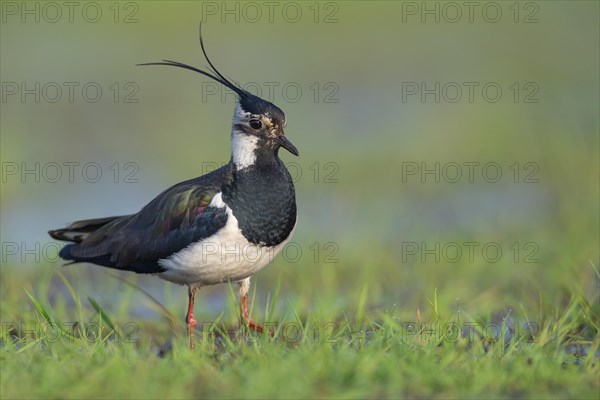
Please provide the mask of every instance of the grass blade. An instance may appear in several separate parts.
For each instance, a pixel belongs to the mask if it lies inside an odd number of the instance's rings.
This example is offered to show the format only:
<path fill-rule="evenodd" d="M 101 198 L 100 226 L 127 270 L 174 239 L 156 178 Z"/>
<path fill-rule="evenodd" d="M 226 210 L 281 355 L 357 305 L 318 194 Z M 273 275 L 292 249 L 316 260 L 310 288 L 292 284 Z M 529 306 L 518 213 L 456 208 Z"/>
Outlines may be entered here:
<path fill-rule="evenodd" d="M 97 302 L 92 298 L 88 296 L 88 300 L 92 306 L 100 316 L 100 317 L 104 322 L 115 334 L 115 335 L 119 337 L 119 339 L 122 339 L 120 332 L 115 328 L 115 324 L 112 321 Z"/>

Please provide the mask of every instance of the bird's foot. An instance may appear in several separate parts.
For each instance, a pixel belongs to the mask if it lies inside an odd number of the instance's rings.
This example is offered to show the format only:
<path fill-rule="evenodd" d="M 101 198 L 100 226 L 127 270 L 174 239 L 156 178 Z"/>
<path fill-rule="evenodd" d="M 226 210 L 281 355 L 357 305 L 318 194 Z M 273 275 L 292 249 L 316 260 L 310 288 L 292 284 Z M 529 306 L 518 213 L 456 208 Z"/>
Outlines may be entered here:
<path fill-rule="evenodd" d="M 265 332 L 265 328 L 263 325 L 256 322 L 249 316 L 248 305 L 248 296 L 246 295 L 242 297 L 240 306 L 242 315 L 242 325 L 245 321 L 246 326 L 251 330 L 261 333 Z M 271 329 L 266 330 L 272 338 L 275 336 L 275 332 Z"/>
<path fill-rule="evenodd" d="M 264 332 L 264 326 L 261 324 L 257 323 L 252 319 L 248 317 L 245 317 L 245 321 L 249 329 L 255 331 L 262 333 Z"/>

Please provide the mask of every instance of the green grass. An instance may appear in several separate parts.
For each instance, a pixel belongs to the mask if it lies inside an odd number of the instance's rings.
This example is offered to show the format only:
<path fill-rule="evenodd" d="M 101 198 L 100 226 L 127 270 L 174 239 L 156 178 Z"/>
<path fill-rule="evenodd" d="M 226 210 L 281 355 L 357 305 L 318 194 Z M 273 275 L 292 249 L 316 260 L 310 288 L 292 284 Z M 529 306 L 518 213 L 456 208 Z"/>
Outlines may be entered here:
<path fill-rule="evenodd" d="M 197 349 L 190 352 L 183 324 L 171 313 L 184 308 L 157 309 L 157 315 L 163 314 L 164 320 L 137 320 L 130 313 L 136 299 L 145 298 L 150 306 L 155 302 L 132 285 L 125 285 L 119 294 L 124 301 L 117 310 L 106 310 L 98 300 L 81 298 L 67 277 L 54 269 L 37 282 L 37 295 L 21 288 L 3 286 L 2 309 L 1 398 L 198 398 L 202 397 L 289 398 L 325 397 L 332 398 L 384 398 L 411 397 L 466 398 L 539 397 L 598 398 L 600 366 L 597 352 L 600 347 L 598 297 L 588 300 L 573 292 L 568 302 L 543 312 L 544 317 L 536 321 L 523 310 L 509 310 L 499 318 L 489 315 L 470 316 L 454 304 L 444 304 L 435 289 L 425 301 L 428 305 L 413 314 L 398 306 L 389 308 L 369 305 L 369 285 L 364 284 L 353 305 L 340 312 L 333 306 L 323 306 L 310 310 L 296 306 L 294 300 L 285 301 L 277 291 L 259 306 L 258 295 L 254 300 L 253 314 L 259 321 L 276 321 L 278 340 L 238 330 L 234 291 L 229 291 L 229 300 L 213 325 L 200 326 Z M 108 289 L 119 281 L 106 276 Z M 60 300 L 49 300 L 52 293 L 59 293 Z M 473 327 L 460 333 L 453 327 Z M 29 309 L 28 313 L 17 315 L 18 309 Z M 526 330 L 528 320 L 536 325 Z M 196 304 L 202 305 L 201 295 Z"/>
<path fill-rule="evenodd" d="M 220 164 L 230 158 L 229 131 L 234 98 L 222 104 L 217 96 L 202 100 L 203 77 L 182 71 L 135 68 L 136 63 L 169 58 L 204 67 L 196 32 L 206 2 L 152 2 L 139 2 L 139 24 L 115 24 L 107 1 L 100 23 L 68 22 L 63 11 L 62 23 L 22 23 L 16 13 L 2 27 L 2 81 L 26 84 L 80 81 L 75 103 L 64 97 L 57 103 L 22 101 L 17 93 L 2 104 L 0 159 L 22 165 L 80 162 L 73 184 L 66 177 L 57 183 L 4 175 L 0 195 L 0 246 L 0 296 L 0 398 L 402 398 L 599 398 L 600 257 L 598 71 L 598 2 L 545 1 L 501 4 L 504 18 L 498 24 L 482 21 L 482 7 L 475 7 L 476 22 L 468 23 L 465 5 L 461 23 L 402 21 L 404 2 L 339 2 L 338 24 L 313 23 L 311 2 L 301 2 L 306 18 L 296 24 L 283 21 L 250 23 L 212 18 L 204 26 L 210 56 L 219 68 L 240 82 L 299 82 L 305 92 L 302 101 L 284 101 L 278 89 L 274 98 L 290 120 L 285 132 L 302 153 L 300 158 L 282 154 L 285 163 L 295 162 L 302 174 L 297 183 L 299 223 L 293 240 L 303 251 L 296 263 L 279 257 L 253 278 L 252 315 L 256 321 L 277 323 L 282 340 L 258 339 L 239 332 L 236 287 L 219 286 L 201 289 L 196 299 L 199 345 L 190 353 L 183 323 L 187 289 L 154 278 L 83 265 L 60 267 L 61 261 L 45 261 L 35 246 L 56 245 L 45 233 L 73 220 L 132 213 L 170 185 L 204 173 L 204 162 Z M 475 101 L 443 102 L 402 101 L 402 83 L 426 83 L 499 82 L 505 93 L 498 103 L 483 102 L 478 88 Z M 402 176 L 406 161 L 425 166 L 498 162 L 504 175 L 497 184 L 485 181 L 479 168 L 474 183 L 467 181 L 467 168 L 460 183 Z M 479 243 L 472 261 L 465 253 L 457 262 L 418 254 L 404 259 L 403 244 Z M 138 104 L 115 103 L 109 85 L 131 82 L 139 85 Z M 132 161 L 139 167 L 138 184 L 114 183 L 111 166 Z M 539 84 L 538 103 L 513 102 L 511 84 Z M 314 101 L 310 85 L 332 82 L 339 86 L 338 103 Z M 99 103 L 84 102 L 79 92 L 85 82 L 101 82 L 105 91 Z M 98 161 L 105 169 L 102 181 L 92 184 L 81 178 L 81 165 Z M 504 256 L 489 263 L 480 250 L 487 243 L 500 245 Z M 514 23 L 512 10 L 519 9 L 523 18 L 536 5 L 539 23 Z M 524 181 L 529 163 L 536 165 L 536 183 Z M 335 182 L 329 181 L 327 165 L 335 166 Z M 465 328 L 465 337 L 458 337 L 456 326 Z"/>

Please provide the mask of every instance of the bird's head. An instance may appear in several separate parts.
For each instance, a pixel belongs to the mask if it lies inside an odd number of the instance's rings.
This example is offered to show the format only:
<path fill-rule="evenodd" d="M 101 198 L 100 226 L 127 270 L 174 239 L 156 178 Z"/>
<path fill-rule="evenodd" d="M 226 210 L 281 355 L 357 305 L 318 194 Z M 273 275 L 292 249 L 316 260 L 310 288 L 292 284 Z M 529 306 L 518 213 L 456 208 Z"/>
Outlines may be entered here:
<path fill-rule="evenodd" d="M 299 153 L 293 144 L 286 137 L 284 131 L 287 122 L 284 112 L 278 107 L 272 103 L 249 93 L 239 96 L 233 120 L 232 135 L 233 162 L 240 166 L 251 164 L 262 152 L 268 158 L 269 154 L 277 155 L 280 147 L 282 147 L 298 157 Z"/>
<path fill-rule="evenodd" d="M 209 65 L 208 71 L 175 61 L 167 60 L 160 62 L 145 63 L 140 65 L 167 65 L 192 70 L 210 78 L 236 93 L 238 97 L 232 125 L 232 155 L 234 163 L 240 168 L 251 164 L 261 155 L 270 155 L 277 156 L 279 148 L 283 148 L 296 156 L 300 155 L 297 148 L 288 140 L 284 133 L 284 128 L 287 122 L 284 112 L 274 104 L 255 95 L 243 89 L 221 74 L 214 66 L 207 55 L 200 29 L 200 45 L 205 58 Z"/>

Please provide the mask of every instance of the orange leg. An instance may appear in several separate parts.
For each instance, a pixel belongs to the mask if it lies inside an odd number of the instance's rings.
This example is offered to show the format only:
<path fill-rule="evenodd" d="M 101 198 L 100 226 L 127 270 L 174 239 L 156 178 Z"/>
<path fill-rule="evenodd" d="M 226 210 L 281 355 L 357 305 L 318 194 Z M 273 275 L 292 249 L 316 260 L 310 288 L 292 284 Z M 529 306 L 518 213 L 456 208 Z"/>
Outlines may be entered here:
<path fill-rule="evenodd" d="M 189 287 L 188 292 L 188 311 L 186 316 L 187 332 L 188 332 L 190 349 L 195 349 L 194 337 L 194 333 L 197 323 L 193 315 L 193 311 L 195 298 L 195 291 L 198 289 L 195 287 Z"/>
<path fill-rule="evenodd" d="M 246 294 L 240 298 L 240 305 L 242 316 L 245 320 L 248 326 L 252 330 L 254 330 L 262 333 L 264 330 L 264 326 L 255 322 L 249 315 L 248 306 L 248 295 Z"/>
<path fill-rule="evenodd" d="M 250 330 L 253 330 L 262 333 L 265 329 L 263 325 L 255 322 L 249 315 L 248 306 L 248 292 L 250 284 L 250 279 L 248 278 L 239 282 L 240 307 L 241 315 L 243 319 L 242 323 L 245 321 Z M 274 332 L 270 329 L 268 331 L 270 336 L 274 336 Z"/>

